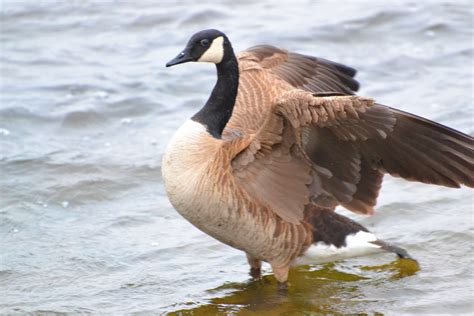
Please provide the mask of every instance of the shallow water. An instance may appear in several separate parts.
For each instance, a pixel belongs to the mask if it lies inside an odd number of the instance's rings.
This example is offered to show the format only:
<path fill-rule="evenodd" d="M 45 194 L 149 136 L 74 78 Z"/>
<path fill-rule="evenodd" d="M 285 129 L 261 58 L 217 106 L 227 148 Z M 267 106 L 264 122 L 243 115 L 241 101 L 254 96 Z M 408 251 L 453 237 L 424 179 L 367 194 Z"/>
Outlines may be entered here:
<path fill-rule="evenodd" d="M 381 102 L 440 122 L 473 135 L 473 7 L 469 1 L 346 1 L 335 6 L 333 1 L 238 1 L 223 1 L 195 6 L 192 2 L 108 1 L 0 1 L 0 6 L 0 313 L 41 312 L 88 312 L 121 313 L 142 312 L 186 314 L 293 315 L 308 312 L 335 313 L 473 313 L 473 192 L 410 183 L 386 177 L 375 217 L 365 218 L 351 215 L 382 238 L 405 247 L 419 261 L 420 271 L 409 262 L 394 261 L 391 255 L 367 257 L 325 265 L 302 267 L 291 271 L 288 293 L 279 292 L 267 265 L 264 279 L 251 281 L 244 254 L 217 242 L 191 226 L 174 211 L 165 195 L 159 170 L 163 150 L 173 131 L 204 103 L 215 80 L 215 72 L 210 65 L 189 65 L 166 69 L 163 65 L 181 50 L 191 33 L 210 27 L 225 30 L 237 51 L 262 42 L 345 63 L 358 69 L 362 95 L 372 96 Z"/>

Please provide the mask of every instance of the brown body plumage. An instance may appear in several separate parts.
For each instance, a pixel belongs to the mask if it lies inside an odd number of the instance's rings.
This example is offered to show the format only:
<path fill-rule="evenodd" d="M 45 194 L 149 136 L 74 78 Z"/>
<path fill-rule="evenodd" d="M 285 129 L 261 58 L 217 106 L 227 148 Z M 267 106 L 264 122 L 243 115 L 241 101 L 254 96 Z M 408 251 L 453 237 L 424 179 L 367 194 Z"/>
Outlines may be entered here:
<path fill-rule="evenodd" d="M 203 231 L 229 245 L 245 251 L 252 268 L 258 269 L 262 260 L 270 263 L 277 279 L 282 282 L 286 281 L 289 267 L 319 238 L 324 230 L 317 223 L 336 221 L 341 225 L 334 225 L 334 230 L 353 232 L 365 229 L 352 221 L 328 215 L 339 204 L 357 213 L 372 214 L 384 173 L 411 180 L 453 187 L 462 185 L 473 186 L 473 141 L 472 137 L 419 117 L 375 103 L 372 99 L 352 95 L 359 85 L 353 78 L 355 71 L 348 67 L 321 59 L 288 52 L 269 46 L 257 46 L 237 55 L 239 78 L 238 90 L 232 114 L 219 139 L 212 136 L 204 126 L 191 120 L 181 128 L 170 143 L 163 160 L 163 177 L 172 205 L 188 220 Z"/>

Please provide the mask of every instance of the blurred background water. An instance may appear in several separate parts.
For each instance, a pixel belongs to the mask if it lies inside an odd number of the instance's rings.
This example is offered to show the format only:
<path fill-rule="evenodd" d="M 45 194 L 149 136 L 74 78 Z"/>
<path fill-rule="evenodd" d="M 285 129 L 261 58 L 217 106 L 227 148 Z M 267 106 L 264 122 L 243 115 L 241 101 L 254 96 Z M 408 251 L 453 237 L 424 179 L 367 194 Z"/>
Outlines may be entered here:
<path fill-rule="evenodd" d="M 473 6 L 471 1 L 283 1 L 219 1 L 197 4 L 192 1 L 28 1 L 0 0 L 0 313 L 47 312 L 99 312 L 116 314 L 138 312 L 189 314 L 293 315 L 308 312 L 335 313 L 473 313 L 473 192 L 410 183 L 386 177 L 375 217 L 366 218 L 350 215 L 386 240 L 400 244 L 419 260 L 421 269 L 417 273 L 405 263 L 391 262 L 391 255 L 348 260 L 334 264 L 299 268 L 291 272 L 289 294 L 280 295 L 266 265 L 264 279 L 252 282 L 244 254 L 215 241 L 194 228 L 174 211 L 165 195 L 160 174 L 162 152 L 175 129 L 202 106 L 215 82 L 215 71 L 211 65 L 188 65 L 166 70 L 164 63 L 176 55 L 194 32 L 207 28 L 218 28 L 227 33 L 237 51 L 263 43 L 334 60 L 359 69 L 360 94 L 373 97 L 382 103 L 429 118 L 473 135 Z"/>

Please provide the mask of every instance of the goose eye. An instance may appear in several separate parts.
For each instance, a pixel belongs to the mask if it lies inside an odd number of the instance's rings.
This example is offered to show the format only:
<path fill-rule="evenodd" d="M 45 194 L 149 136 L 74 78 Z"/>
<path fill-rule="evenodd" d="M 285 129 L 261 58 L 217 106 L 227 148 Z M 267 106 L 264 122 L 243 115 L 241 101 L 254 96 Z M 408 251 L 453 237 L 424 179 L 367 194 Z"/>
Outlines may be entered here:
<path fill-rule="evenodd" d="M 200 41 L 200 44 L 204 47 L 205 47 L 209 46 L 209 42 L 210 43 L 208 39 L 204 39 Z"/>

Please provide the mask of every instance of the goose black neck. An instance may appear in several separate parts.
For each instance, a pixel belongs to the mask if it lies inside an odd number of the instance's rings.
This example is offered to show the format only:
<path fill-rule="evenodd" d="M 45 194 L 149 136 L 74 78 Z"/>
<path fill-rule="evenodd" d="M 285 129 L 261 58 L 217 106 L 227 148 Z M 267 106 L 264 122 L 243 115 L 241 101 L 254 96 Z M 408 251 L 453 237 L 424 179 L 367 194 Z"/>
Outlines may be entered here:
<path fill-rule="evenodd" d="M 205 105 L 201 110 L 192 117 L 192 120 L 196 121 L 206 126 L 208 132 L 215 138 L 221 138 L 222 132 L 230 118 L 231 117 L 237 95 L 239 80 L 239 73 L 237 60 L 233 52 L 229 58 L 216 65 L 217 69 L 217 81 L 210 96 Z"/>

